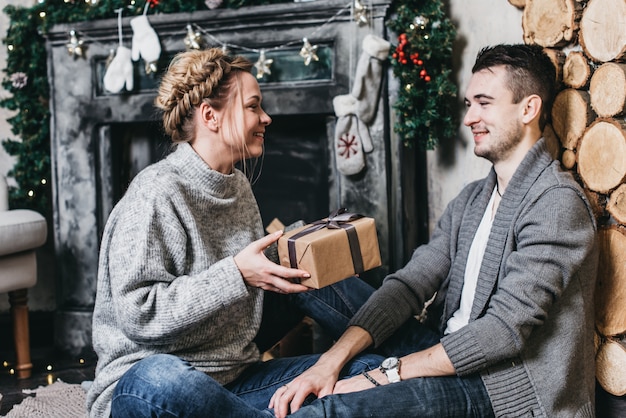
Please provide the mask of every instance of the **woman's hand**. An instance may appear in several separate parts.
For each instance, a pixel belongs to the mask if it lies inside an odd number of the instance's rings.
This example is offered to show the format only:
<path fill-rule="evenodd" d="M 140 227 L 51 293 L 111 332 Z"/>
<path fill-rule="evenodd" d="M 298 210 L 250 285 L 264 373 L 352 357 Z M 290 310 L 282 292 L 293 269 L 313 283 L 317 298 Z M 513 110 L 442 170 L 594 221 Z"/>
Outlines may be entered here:
<path fill-rule="evenodd" d="M 279 239 L 283 232 L 279 231 L 253 242 L 236 255 L 234 256 L 234 260 L 241 273 L 246 284 L 249 286 L 279 293 L 297 293 L 307 291 L 311 289 L 298 283 L 302 279 L 309 278 L 310 274 L 303 270 L 284 267 L 277 264 L 269 260 L 264 254 L 264 250 Z"/>
<path fill-rule="evenodd" d="M 319 398 L 333 393 L 333 388 L 338 377 L 338 372 L 333 371 L 332 367 L 326 367 L 318 362 L 292 381 L 278 389 L 274 394 L 271 399 L 268 407 L 274 409 L 275 418 L 284 418 L 290 413 L 296 412 L 301 406 L 308 395 L 313 394 Z"/>

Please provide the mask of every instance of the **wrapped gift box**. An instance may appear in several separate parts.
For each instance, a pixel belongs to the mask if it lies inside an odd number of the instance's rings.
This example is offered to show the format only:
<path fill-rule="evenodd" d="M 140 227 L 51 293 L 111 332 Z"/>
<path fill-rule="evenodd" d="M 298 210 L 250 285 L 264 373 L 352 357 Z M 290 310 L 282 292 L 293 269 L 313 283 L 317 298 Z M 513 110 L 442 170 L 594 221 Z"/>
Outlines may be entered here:
<path fill-rule="evenodd" d="M 381 259 L 374 219 L 344 212 L 337 211 L 327 218 L 294 230 L 285 233 L 278 241 L 278 252 L 281 265 L 306 270 L 311 274 L 311 278 L 302 280 L 302 284 L 312 288 L 320 288 L 381 265 Z"/>

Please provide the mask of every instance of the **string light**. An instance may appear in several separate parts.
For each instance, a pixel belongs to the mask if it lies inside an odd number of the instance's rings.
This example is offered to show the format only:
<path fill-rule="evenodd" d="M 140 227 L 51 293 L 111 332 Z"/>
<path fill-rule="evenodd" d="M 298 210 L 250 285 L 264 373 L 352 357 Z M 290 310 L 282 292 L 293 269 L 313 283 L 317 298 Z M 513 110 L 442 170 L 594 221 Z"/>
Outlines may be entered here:
<path fill-rule="evenodd" d="M 197 24 L 187 24 L 184 31 L 185 35 L 183 41 L 187 49 L 200 49 L 207 44 L 203 35 L 210 39 L 213 45 L 219 45 L 225 53 L 230 49 L 258 53 L 259 57 L 254 65 L 259 79 L 271 74 L 271 65 L 274 60 L 266 57 L 269 52 L 291 48 L 298 44 L 304 43 L 298 54 L 304 59 L 304 64 L 308 66 L 312 61 L 319 61 L 317 54 L 318 45 L 313 45 L 307 40 L 313 38 L 329 24 L 348 11 L 352 13 L 355 21 L 360 24 L 367 23 L 367 8 L 361 4 L 358 0 L 347 4 L 309 35 L 299 40 L 290 41 L 280 45 L 269 48 L 257 49 L 222 41 Z M 95 43 L 99 42 L 81 33 L 82 39 L 78 38 L 79 34 L 73 29 L 70 33 L 70 41 L 67 45 L 69 54 L 84 54 L 83 39 Z M 146 63 L 146 75 L 157 71 L 156 63 Z M 114 50 L 107 59 L 111 60 L 114 55 Z"/>

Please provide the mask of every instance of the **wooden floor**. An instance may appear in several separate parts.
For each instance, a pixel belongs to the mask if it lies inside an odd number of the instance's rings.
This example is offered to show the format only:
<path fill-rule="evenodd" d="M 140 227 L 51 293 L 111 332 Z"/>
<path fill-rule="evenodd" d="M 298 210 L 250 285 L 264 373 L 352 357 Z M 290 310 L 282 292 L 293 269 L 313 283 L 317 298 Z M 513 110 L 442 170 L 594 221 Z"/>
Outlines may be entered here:
<path fill-rule="evenodd" d="M 0 407 L 0 416 L 7 414 L 14 405 L 19 403 L 27 396 L 21 390 L 26 389 L 32 389 L 50 384 L 60 379 L 64 382 L 79 384 L 84 381 L 93 380 L 95 367 L 95 358 L 69 358 L 65 355 L 57 353 L 51 348 L 34 348 L 31 353 L 33 365 L 32 377 L 27 379 L 19 379 L 12 372 L 14 357 L 13 352 L 0 352 L 0 362 L 2 362 L 0 372 L 0 392 L 2 396 Z"/>

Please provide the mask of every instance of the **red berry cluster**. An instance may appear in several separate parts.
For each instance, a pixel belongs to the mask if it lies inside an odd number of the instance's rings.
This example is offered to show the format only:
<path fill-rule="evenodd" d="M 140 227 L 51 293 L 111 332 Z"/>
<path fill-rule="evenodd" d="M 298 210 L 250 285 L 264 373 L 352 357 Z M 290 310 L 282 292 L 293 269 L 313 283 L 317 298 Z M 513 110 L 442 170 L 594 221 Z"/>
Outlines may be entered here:
<path fill-rule="evenodd" d="M 423 68 L 424 61 L 419 58 L 419 53 L 417 52 L 409 53 L 410 45 L 408 41 L 406 33 L 403 33 L 398 36 L 398 45 L 391 56 L 401 64 L 406 65 L 410 63 L 419 66 L 423 66 L 419 73 L 420 77 L 427 82 L 431 80 L 431 78 L 428 74 L 425 68 Z"/>

